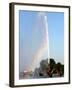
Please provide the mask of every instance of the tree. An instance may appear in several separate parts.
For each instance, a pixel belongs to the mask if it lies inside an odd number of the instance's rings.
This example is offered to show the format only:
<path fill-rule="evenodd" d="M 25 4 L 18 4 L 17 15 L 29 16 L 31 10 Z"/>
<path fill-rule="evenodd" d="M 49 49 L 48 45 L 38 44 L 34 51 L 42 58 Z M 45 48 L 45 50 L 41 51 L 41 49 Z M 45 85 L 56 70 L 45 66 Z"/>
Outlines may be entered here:
<path fill-rule="evenodd" d="M 40 67 L 43 71 L 44 70 L 48 67 L 48 59 L 44 60 L 43 59 L 40 63 Z"/>
<path fill-rule="evenodd" d="M 46 71 L 46 70 L 48 66 L 48 59 L 44 59 L 46 60 L 41 60 L 40 65 L 40 67 L 35 69 L 34 72 L 33 78 L 34 77 L 35 78 L 39 78 L 39 77 L 43 78 L 47 77 L 46 74 L 47 76 Z"/>
<path fill-rule="evenodd" d="M 61 77 L 64 73 L 64 65 L 62 65 L 59 61 L 56 65 L 56 66 L 57 73 L 58 71 Z"/>
<path fill-rule="evenodd" d="M 56 64 L 55 60 L 52 58 L 50 58 L 50 67 L 51 69 L 55 68 Z"/>
<path fill-rule="evenodd" d="M 50 58 L 50 65 L 52 65 L 56 64 L 55 60 L 52 58 Z"/>
<path fill-rule="evenodd" d="M 64 65 L 61 65 L 62 71 L 62 76 L 64 73 Z"/>

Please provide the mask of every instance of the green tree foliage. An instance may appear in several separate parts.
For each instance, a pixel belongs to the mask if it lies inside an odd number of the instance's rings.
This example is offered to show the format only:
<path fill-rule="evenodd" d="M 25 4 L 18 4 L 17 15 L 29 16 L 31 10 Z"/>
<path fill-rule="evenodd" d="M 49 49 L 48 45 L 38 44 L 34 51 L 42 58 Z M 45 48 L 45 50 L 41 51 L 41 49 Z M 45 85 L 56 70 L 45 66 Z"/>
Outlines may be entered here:
<path fill-rule="evenodd" d="M 57 72 L 58 71 L 59 71 L 61 76 L 62 75 L 64 74 L 64 65 L 62 65 L 59 61 L 56 65 Z"/>
<path fill-rule="evenodd" d="M 40 68 L 44 70 L 48 67 L 48 59 L 44 60 L 43 59 L 40 63 Z"/>
<path fill-rule="evenodd" d="M 48 64 L 48 59 L 42 60 L 41 59 L 40 66 L 40 67 L 36 69 L 35 68 L 35 72 L 34 76 L 39 77 L 53 77 L 55 75 L 59 76 L 63 76 L 64 74 L 64 65 L 59 62 L 57 64 L 53 58 L 51 58 L 50 57 L 49 62 Z"/>
<path fill-rule="evenodd" d="M 55 60 L 52 58 L 50 58 L 50 67 L 51 69 L 55 68 L 56 64 Z"/>

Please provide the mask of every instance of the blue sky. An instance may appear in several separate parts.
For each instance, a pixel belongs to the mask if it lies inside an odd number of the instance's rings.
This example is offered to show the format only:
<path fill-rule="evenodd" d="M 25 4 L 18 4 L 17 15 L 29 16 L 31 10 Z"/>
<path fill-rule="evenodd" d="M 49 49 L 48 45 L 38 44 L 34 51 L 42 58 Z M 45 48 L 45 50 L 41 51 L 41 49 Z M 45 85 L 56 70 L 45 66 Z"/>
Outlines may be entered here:
<path fill-rule="evenodd" d="M 38 47 L 39 44 L 41 39 L 41 32 L 34 30 L 37 28 L 37 24 L 41 23 L 39 22 L 38 21 L 38 17 L 37 17 L 39 12 L 30 11 L 26 11 L 20 10 L 19 13 L 19 37 L 20 43 L 19 41 L 20 49 L 19 47 L 20 53 L 19 57 L 20 59 L 20 71 L 23 71 L 23 69 L 26 69 L 31 62 L 33 55 L 33 54 Z M 47 15 L 48 29 L 49 39 L 49 43 L 50 57 L 55 59 L 56 62 L 59 62 L 64 63 L 64 13 L 62 12 L 45 12 L 46 17 Z"/>

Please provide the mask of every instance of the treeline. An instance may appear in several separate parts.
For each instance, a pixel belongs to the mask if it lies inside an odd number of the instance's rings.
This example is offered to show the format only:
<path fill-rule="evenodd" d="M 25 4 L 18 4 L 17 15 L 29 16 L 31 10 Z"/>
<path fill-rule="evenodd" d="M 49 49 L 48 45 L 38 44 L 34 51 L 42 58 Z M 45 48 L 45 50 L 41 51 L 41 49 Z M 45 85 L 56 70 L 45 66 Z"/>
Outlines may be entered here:
<path fill-rule="evenodd" d="M 40 65 L 40 67 L 35 69 L 34 73 L 34 77 L 38 78 L 39 76 L 39 78 L 42 77 L 46 78 L 47 77 L 60 77 L 64 76 L 64 65 L 60 62 L 56 63 L 56 61 L 52 58 L 50 58 L 48 63 L 48 59 L 44 60 L 41 60 Z"/>

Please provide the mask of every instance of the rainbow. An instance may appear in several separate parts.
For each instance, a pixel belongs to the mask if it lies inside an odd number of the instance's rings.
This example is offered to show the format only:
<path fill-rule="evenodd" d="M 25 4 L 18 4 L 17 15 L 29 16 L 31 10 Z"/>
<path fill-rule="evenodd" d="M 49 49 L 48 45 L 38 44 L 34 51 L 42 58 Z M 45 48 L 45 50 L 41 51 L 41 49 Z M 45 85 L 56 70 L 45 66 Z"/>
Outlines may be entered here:
<path fill-rule="evenodd" d="M 40 19 L 40 23 L 44 24 L 42 26 L 43 28 L 44 29 L 40 31 L 43 33 L 43 37 L 39 48 L 38 48 L 33 56 L 32 62 L 29 69 L 33 70 L 34 69 L 37 67 L 42 59 L 42 57 L 46 51 L 48 55 L 48 59 L 50 57 L 49 52 L 49 40 L 48 27 L 47 16 L 44 14 L 46 13 L 40 12 L 38 14 L 38 19 Z M 48 60 L 48 62 L 49 62 L 49 61 Z"/>

